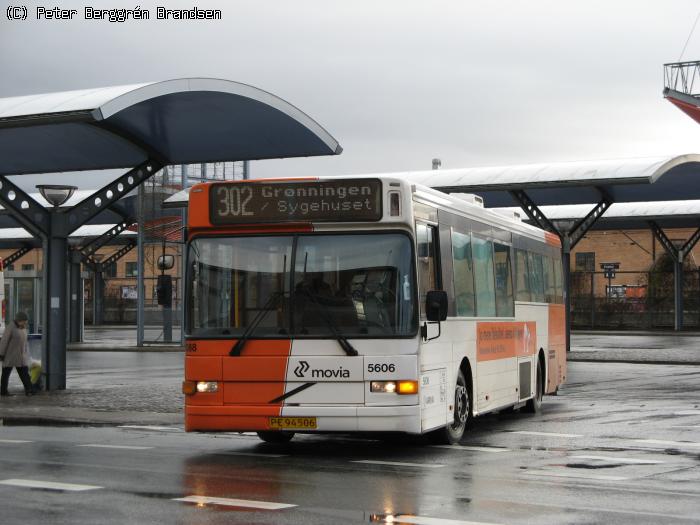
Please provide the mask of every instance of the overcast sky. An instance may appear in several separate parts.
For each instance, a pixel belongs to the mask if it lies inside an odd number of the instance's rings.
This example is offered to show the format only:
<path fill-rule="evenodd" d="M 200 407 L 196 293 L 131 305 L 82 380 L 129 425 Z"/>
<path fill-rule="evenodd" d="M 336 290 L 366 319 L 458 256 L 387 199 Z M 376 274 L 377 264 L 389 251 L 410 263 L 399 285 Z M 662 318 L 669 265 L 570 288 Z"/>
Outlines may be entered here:
<path fill-rule="evenodd" d="M 155 5 L 222 8 L 223 21 L 159 21 L 115 23 L 92 21 L 9 21 L 4 17 L 7 5 L 43 5 L 33 0 L 0 0 L 0 97 L 196 76 L 218 77 L 252 84 L 291 102 L 326 128 L 343 145 L 344 153 L 336 157 L 254 162 L 253 176 L 309 176 L 429 169 L 432 157 L 440 157 L 444 168 L 643 156 L 700 151 L 700 126 L 662 98 L 662 63 L 677 61 L 700 6 L 696 0 L 532 1 L 411 0 L 173 1 L 131 3 L 94 0 L 94 7 L 150 7 L 155 13 Z M 700 26 L 691 40 L 683 59 L 700 59 Z M 81 10 L 90 2 L 55 0 L 49 4 Z"/>

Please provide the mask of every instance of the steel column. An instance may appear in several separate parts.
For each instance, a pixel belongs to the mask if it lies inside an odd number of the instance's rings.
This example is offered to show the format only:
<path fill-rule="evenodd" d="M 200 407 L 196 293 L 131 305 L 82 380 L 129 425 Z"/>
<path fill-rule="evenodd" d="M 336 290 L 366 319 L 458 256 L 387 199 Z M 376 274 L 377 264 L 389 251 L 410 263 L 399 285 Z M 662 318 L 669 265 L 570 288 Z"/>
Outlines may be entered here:
<path fill-rule="evenodd" d="M 66 312 L 67 308 L 66 301 L 67 247 L 67 238 L 52 236 L 45 242 L 48 249 L 45 253 L 45 272 L 48 282 L 45 288 L 47 292 L 46 296 L 47 312 L 44 333 L 45 339 L 43 360 L 45 364 L 46 390 L 62 390 L 66 388 Z"/>
<path fill-rule="evenodd" d="M 81 268 L 80 262 L 71 261 L 70 268 L 70 308 L 69 331 L 69 342 L 80 342 L 82 338 L 83 302 Z"/>
<path fill-rule="evenodd" d="M 674 329 L 679 332 L 683 327 L 683 259 L 681 255 L 677 260 L 674 260 Z"/>
<path fill-rule="evenodd" d="M 137 275 L 137 346 L 143 346 L 145 338 L 145 293 L 144 274 L 145 262 L 144 243 L 143 206 L 144 196 L 143 185 L 138 186 L 138 195 L 137 199 L 138 215 L 141 222 L 139 225 L 137 235 L 137 246 L 138 250 L 137 261 L 137 266 L 138 270 Z"/>

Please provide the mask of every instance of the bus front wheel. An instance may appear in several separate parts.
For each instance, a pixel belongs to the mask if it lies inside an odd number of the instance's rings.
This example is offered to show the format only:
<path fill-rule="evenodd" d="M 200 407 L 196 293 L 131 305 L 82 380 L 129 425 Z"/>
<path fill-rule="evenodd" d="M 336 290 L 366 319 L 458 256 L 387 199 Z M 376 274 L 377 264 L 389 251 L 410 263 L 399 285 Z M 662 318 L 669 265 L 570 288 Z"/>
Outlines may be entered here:
<path fill-rule="evenodd" d="M 454 398 L 453 421 L 446 426 L 443 430 L 443 435 L 446 441 L 451 444 L 459 444 L 464 435 L 468 424 L 470 420 L 472 411 L 471 406 L 472 394 L 467 383 L 463 372 L 459 369 L 455 386 Z"/>
<path fill-rule="evenodd" d="M 260 439 L 266 442 L 278 444 L 287 443 L 294 437 L 295 433 L 287 431 L 260 431 L 256 433 Z"/>

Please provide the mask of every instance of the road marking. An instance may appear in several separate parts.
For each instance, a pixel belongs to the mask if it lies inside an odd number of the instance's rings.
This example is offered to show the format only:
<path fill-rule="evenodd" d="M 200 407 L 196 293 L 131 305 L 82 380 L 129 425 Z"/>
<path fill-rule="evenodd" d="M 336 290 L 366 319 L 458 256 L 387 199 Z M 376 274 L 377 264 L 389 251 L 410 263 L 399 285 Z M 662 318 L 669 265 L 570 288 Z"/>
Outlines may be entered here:
<path fill-rule="evenodd" d="M 281 458 L 290 456 L 285 454 L 271 454 L 265 453 L 243 452 L 238 452 L 229 451 L 220 453 L 222 455 L 243 456 L 258 457 Z"/>
<path fill-rule="evenodd" d="M 184 430 L 179 428 L 173 427 L 154 426 L 142 425 L 120 425 L 118 428 L 134 429 L 139 430 L 159 431 L 164 432 L 184 432 Z"/>
<path fill-rule="evenodd" d="M 20 487 L 44 489 L 62 491 L 71 491 L 75 492 L 101 489 L 105 487 L 98 486 L 74 484 L 35 480 L 19 479 L 7 479 L 5 480 L 0 480 L 0 484 L 4 485 Z"/>
<path fill-rule="evenodd" d="M 700 447 L 700 443 L 694 442 L 671 441 L 650 439 L 646 440 L 642 440 L 638 439 L 633 441 L 644 444 L 653 444 L 673 446 L 682 447 Z"/>
<path fill-rule="evenodd" d="M 629 458 L 613 457 L 602 456 L 586 455 L 578 455 L 576 456 L 571 456 L 571 458 L 576 459 L 585 459 L 605 461 L 618 463 L 631 464 L 638 464 L 642 465 L 649 464 L 662 464 L 666 461 L 656 460 L 649 460 Z"/>
<path fill-rule="evenodd" d="M 491 523 L 468 521 L 417 516 L 403 515 L 390 516 L 392 517 L 387 516 L 386 522 L 389 523 L 395 522 L 402 523 L 420 525 L 496 525 Z"/>
<path fill-rule="evenodd" d="M 155 448 L 150 446 L 140 446 L 118 445 L 96 444 L 84 444 L 82 445 L 75 445 L 81 447 L 102 448 L 113 449 L 138 450 L 145 450 Z"/>
<path fill-rule="evenodd" d="M 1 439 L 0 438 L 0 443 L 13 444 L 33 443 L 33 441 L 25 440 L 2 439 Z"/>
<path fill-rule="evenodd" d="M 556 433 L 545 432 L 531 431 L 508 431 L 506 432 L 517 434 L 525 435 L 544 436 L 556 437 L 573 438 L 584 437 L 578 434 Z"/>
<path fill-rule="evenodd" d="M 460 450 L 468 451 L 489 452 L 506 452 L 511 450 L 504 447 L 466 446 L 458 445 L 433 445 L 429 448 L 438 448 Z"/>
<path fill-rule="evenodd" d="M 598 475 L 574 472 L 562 472 L 540 471 L 528 471 L 524 473 L 526 474 L 545 477 L 552 477 L 571 478 L 595 480 L 608 481 L 621 481 L 628 480 L 628 477 L 614 476 Z"/>
<path fill-rule="evenodd" d="M 174 498 L 173 501 L 177 501 L 202 505 L 210 504 L 214 505 L 253 508 L 267 510 L 277 510 L 294 507 L 298 505 L 281 503 L 250 500 L 223 498 L 193 495 L 181 498 Z"/>
<path fill-rule="evenodd" d="M 375 460 L 356 460 L 350 462 L 356 463 L 395 466 L 422 467 L 420 468 L 441 468 L 445 466 L 444 464 L 432 464 L 422 463 L 400 462 L 385 461 Z"/>
<path fill-rule="evenodd" d="M 679 411 L 673 412 L 673 415 L 678 416 L 683 416 L 700 415 L 700 410 L 681 410 L 683 411 Z"/>

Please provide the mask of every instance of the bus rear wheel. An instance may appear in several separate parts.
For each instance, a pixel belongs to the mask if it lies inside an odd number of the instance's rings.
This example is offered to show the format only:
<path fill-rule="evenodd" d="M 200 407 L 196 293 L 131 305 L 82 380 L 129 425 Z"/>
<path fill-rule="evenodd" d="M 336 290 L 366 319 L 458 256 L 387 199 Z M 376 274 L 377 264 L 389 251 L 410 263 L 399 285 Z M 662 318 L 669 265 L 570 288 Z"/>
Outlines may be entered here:
<path fill-rule="evenodd" d="M 539 359 L 538 361 L 535 391 L 534 397 L 526 402 L 525 409 L 526 412 L 535 414 L 540 413 L 542 404 L 544 387 L 543 383 L 544 381 L 544 376 L 542 363 Z"/>
<path fill-rule="evenodd" d="M 279 444 L 288 443 L 294 437 L 295 433 L 287 431 L 260 431 L 256 433 L 260 439 L 268 443 L 272 443 Z"/>

